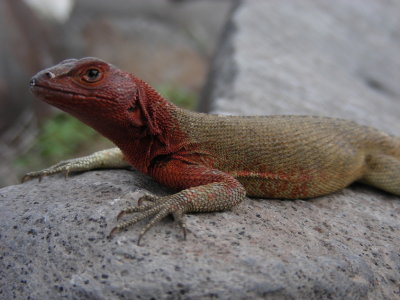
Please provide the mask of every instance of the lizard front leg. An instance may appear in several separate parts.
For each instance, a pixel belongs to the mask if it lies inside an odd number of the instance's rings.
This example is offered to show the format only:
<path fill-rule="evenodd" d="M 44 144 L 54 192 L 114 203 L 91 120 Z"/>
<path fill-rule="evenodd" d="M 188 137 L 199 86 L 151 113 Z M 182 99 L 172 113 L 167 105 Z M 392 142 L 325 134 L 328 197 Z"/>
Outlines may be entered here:
<path fill-rule="evenodd" d="M 221 211 L 229 209 L 241 202 L 244 198 L 246 194 L 244 187 L 232 176 L 221 171 L 209 168 L 205 166 L 189 164 L 178 160 L 173 160 L 166 164 L 155 169 L 152 175 L 162 183 L 170 187 L 184 190 L 172 195 L 163 197 L 158 197 L 146 195 L 144 198 L 139 199 L 139 203 L 143 200 L 152 202 L 128 208 L 121 211 L 117 218 L 130 213 L 137 213 L 134 217 L 127 221 L 118 225 L 111 230 L 110 238 L 117 232 L 135 224 L 144 219 L 151 217 L 151 219 L 140 232 L 137 243 L 139 244 L 142 237 L 152 226 L 166 216 L 172 214 L 183 230 L 186 238 L 186 225 L 184 217 L 186 213 L 193 212 L 206 212 Z"/>
<path fill-rule="evenodd" d="M 128 162 L 124 160 L 123 155 L 119 148 L 116 147 L 96 152 L 90 155 L 78 158 L 62 161 L 48 168 L 39 171 L 27 173 L 21 180 L 23 182 L 35 178 L 39 178 L 39 182 L 44 176 L 46 176 L 58 173 L 64 173 L 67 178 L 70 172 L 77 172 L 86 171 L 94 169 L 107 168 L 123 168 L 129 166 Z"/>

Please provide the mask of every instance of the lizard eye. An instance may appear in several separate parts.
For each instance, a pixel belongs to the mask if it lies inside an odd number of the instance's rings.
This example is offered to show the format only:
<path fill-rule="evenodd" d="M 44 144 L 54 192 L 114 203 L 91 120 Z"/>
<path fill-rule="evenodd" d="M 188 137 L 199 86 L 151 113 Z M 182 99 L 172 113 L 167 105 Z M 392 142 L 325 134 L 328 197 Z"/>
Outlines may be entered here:
<path fill-rule="evenodd" d="M 101 71 L 98 69 L 94 68 L 90 68 L 83 74 L 82 78 L 85 82 L 92 83 L 96 82 L 100 80 L 102 76 L 101 75 Z"/>

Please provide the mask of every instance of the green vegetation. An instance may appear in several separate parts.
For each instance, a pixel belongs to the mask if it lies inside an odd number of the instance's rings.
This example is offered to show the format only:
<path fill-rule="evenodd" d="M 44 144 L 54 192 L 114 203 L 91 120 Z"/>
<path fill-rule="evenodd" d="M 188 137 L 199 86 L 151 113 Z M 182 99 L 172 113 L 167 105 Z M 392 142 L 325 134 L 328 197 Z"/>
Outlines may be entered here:
<path fill-rule="evenodd" d="M 98 134 L 94 130 L 80 122 L 75 118 L 65 113 L 60 112 L 45 122 L 42 126 L 32 148 L 26 154 L 16 160 L 16 165 L 23 168 L 26 166 L 40 167 L 49 165 L 63 159 L 80 151 L 82 146 L 97 138 Z"/>
<path fill-rule="evenodd" d="M 197 97 L 195 93 L 194 92 L 184 88 L 179 88 L 169 85 L 162 85 L 157 89 L 162 96 L 163 96 L 170 101 L 179 106 L 183 108 L 191 110 L 195 109 L 197 101 Z"/>
<path fill-rule="evenodd" d="M 39 151 L 41 156 L 50 158 L 59 159 L 66 154 L 72 154 L 77 151 L 78 146 L 89 139 L 92 139 L 96 133 L 93 129 L 85 125 L 70 115 L 64 113 L 60 113 L 45 123 L 38 138 Z"/>

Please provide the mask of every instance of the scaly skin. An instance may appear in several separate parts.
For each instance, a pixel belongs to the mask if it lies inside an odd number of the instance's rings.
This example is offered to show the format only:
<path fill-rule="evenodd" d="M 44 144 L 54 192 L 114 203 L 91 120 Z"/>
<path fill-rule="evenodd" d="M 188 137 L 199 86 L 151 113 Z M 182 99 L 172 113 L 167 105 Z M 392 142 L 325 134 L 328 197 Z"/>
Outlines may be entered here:
<path fill-rule="evenodd" d="M 66 173 L 99 168 L 132 166 L 167 186 L 180 191 L 170 196 L 158 197 L 147 195 L 139 200 L 139 205 L 125 209 L 119 214 L 137 213 L 132 219 L 115 227 L 111 235 L 148 217 L 153 217 L 140 233 L 138 241 L 149 228 L 166 215 L 172 214 L 185 231 L 184 215 L 189 212 L 206 212 L 227 210 L 241 202 L 245 196 L 276 198 L 309 198 L 335 192 L 358 180 L 400 196 L 400 139 L 371 128 L 349 121 L 324 117 L 302 116 L 255 116 L 249 117 L 209 115 L 186 111 L 168 102 L 147 84 L 130 74 L 122 71 L 103 61 L 93 58 L 85 58 L 80 60 L 70 59 L 40 72 L 32 78 L 31 89 L 38 98 L 71 114 L 95 129 L 116 144 L 118 148 L 101 151 L 87 157 L 66 161 L 39 172 L 28 173 L 23 179 L 37 178 L 60 172 Z M 148 202 L 140 206 L 141 200 Z"/>

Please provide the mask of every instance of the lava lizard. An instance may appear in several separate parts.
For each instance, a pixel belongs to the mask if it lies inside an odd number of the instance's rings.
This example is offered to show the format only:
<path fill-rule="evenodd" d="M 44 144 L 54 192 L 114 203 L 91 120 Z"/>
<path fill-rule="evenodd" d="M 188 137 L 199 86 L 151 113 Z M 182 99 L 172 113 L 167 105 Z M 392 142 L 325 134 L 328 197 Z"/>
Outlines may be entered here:
<path fill-rule="evenodd" d="M 146 218 L 152 217 L 139 234 L 138 243 L 147 230 L 168 214 L 172 214 L 183 229 L 186 238 L 185 214 L 191 212 L 207 212 L 227 210 L 240 203 L 246 196 L 268 198 L 310 198 L 327 194 L 340 190 L 356 180 L 400 196 L 400 138 L 389 135 L 370 127 L 359 125 L 351 121 L 326 117 L 310 116 L 224 116 L 192 112 L 179 108 L 166 100 L 144 81 L 97 58 L 67 59 L 34 75 L 30 83 L 31 91 L 40 99 L 74 116 L 115 143 L 116 148 L 100 151 L 88 156 L 64 161 L 41 171 L 28 173 L 23 179 L 39 178 L 61 172 L 67 173 L 100 168 L 120 168 L 131 166 L 178 192 L 161 198 L 148 194 L 139 199 L 138 205 L 121 210 L 120 216 L 130 213 L 136 213 L 133 218 L 113 228 L 111 235 Z"/>

